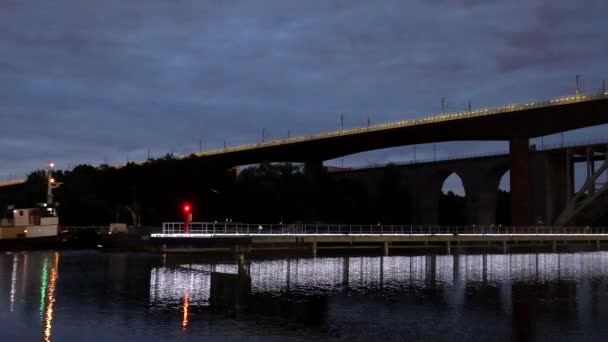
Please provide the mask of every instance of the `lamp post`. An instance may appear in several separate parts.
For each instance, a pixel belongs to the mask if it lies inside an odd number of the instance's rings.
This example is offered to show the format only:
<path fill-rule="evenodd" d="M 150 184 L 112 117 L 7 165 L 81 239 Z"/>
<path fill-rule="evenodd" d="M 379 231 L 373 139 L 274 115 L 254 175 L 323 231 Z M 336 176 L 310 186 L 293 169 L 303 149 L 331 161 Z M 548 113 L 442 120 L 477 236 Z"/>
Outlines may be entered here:
<path fill-rule="evenodd" d="M 53 196 L 52 192 L 53 186 L 54 186 L 56 181 L 55 180 L 52 176 L 52 171 L 55 166 L 54 162 L 50 161 L 48 165 L 47 176 L 47 204 L 50 205 L 53 203 Z"/>

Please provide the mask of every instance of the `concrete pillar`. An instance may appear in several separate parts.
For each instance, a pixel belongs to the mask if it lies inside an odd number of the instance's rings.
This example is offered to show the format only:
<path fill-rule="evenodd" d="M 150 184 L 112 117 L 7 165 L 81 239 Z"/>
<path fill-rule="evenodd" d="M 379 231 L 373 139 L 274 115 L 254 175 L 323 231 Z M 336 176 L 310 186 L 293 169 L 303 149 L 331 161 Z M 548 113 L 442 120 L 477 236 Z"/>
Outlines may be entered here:
<path fill-rule="evenodd" d="M 448 240 L 446 243 L 446 252 L 447 254 L 451 254 L 451 241 Z"/>
<path fill-rule="evenodd" d="M 389 254 L 389 243 L 388 241 L 384 241 L 383 246 L 384 244 L 384 256 L 388 256 Z"/>
<path fill-rule="evenodd" d="M 323 170 L 323 162 L 320 160 L 310 160 L 305 162 L 304 172 L 309 181 L 313 183 L 314 184 L 318 184 L 320 180 Z"/>
<path fill-rule="evenodd" d="M 552 242 L 552 247 L 553 253 L 556 253 L 557 251 L 557 242 L 558 241 L 554 240 Z"/>
<path fill-rule="evenodd" d="M 241 275 L 248 275 L 247 264 L 245 259 L 245 255 L 241 253 L 242 254 L 238 254 L 237 258 L 238 268 L 238 274 Z"/>
<path fill-rule="evenodd" d="M 506 240 L 502 242 L 503 249 L 503 253 L 506 254 L 508 253 L 507 241 Z"/>
<path fill-rule="evenodd" d="M 590 147 L 587 147 L 585 151 L 586 155 L 587 179 L 593 178 L 592 177 L 595 172 L 595 164 L 593 160 L 593 153 Z M 595 192 L 595 184 L 593 184 L 589 189 L 589 193 L 592 194 Z"/>
<path fill-rule="evenodd" d="M 596 247 L 597 251 L 600 251 L 601 249 L 601 245 L 600 240 L 596 240 Z"/>
<path fill-rule="evenodd" d="M 492 179 L 488 179 L 486 175 L 482 172 L 473 172 L 473 174 L 467 174 L 463 175 L 463 183 L 465 187 L 466 197 L 466 224 L 471 225 L 489 226 L 496 223 L 496 216 L 497 194 L 500 178 Z"/>
<path fill-rule="evenodd" d="M 512 219 L 511 221 L 513 226 L 526 226 L 530 224 L 531 220 L 531 203 L 530 169 L 529 142 L 528 138 L 515 137 L 510 140 L 510 154 L 511 170 L 510 174 L 511 194 L 511 212 Z"/>
<path fill-rule="evenodd" d="M 311 243 L 312 253 L 313 257 L 316 257 L 317 255 L 317 243 L 318 242 L 314 241 Z"/>
<path fill-rule="evenodd" d="M 539 188 L 533 186 L 532 193 L 533 202 L 535 206 L 533 217 L 542 217 L 545 224 L 552 224 L 562 212 L 566 205 L 568 189 L 566 170 L 563 165 L 566 163 L 566 155 L 560 154 L 556 155 L 545 152 L 541 156 L 542 162 L 537 163 L 543 165 L 540 169 L 533 168 L 533 184 L 543 183 L 542 191 L 538 193 Z"/>
<path fill-rule="evenodd" d="M 572 159 L 572 151 L 569 147 L 566 151 L 566 172 L 567 202 L 571 202 L 569 201 L 573 198 L 574 192 L 574 167 Z"/>
<path fill-rule="evenodd" d="M 424 225 L 439 225 L 439 210 L 440 190 L 437 194 L 433 189 L 427 189 L 426 192 L 424 190 L 412 193 L 412 197 L 411 201 L 414 205 L 414 212 L 416 217 L 415 224 Z"/>

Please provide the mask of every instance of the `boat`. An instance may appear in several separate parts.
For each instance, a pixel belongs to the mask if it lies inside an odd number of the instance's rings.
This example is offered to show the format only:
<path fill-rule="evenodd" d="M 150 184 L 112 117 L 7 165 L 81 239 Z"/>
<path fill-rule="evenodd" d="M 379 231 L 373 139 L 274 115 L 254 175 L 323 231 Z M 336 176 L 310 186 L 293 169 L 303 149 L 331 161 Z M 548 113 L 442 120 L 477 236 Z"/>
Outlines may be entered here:
<path fill-rule="evenodd" d="M 21 242 L 17 245 L 22 245 L 22 241 L 44 240 L 57 241 L 59 218 L 55 207 L 45 203 L 33 208 L 14 208 L 10 213 L 9 217 L 0 219 L 0 243 L 4 246 L 11 245 L 9 241 L 16 242 Z"/>

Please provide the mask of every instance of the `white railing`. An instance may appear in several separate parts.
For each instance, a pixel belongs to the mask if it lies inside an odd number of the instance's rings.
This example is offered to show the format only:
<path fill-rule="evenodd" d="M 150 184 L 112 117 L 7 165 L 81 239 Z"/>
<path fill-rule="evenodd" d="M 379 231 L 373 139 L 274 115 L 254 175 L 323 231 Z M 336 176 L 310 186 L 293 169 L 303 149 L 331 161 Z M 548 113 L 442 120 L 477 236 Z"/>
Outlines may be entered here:
<path fill-rule="evenodd" d="M 458 235 L 462 234 L 489 235 L 573 235 L 608 234 L 608 227 L 562 227 L 540 226 L 513 227 L 501 226 L 425 226 L 403 225 L 344 225 L 322 224 L 261 224 L 197 222 L 191 222 L 189 226 L 188 235 L 209 237 L 218 236 L 261 236 L 266 235 L 270 236 L 277 235 L 301 236 L 330 235 L 350 235 L 354 236 L 367 235 Z M 151 237 L 161 237 L 186 235 L 183 222 L 163 222 L 162 234 L 152 234 Z"/>

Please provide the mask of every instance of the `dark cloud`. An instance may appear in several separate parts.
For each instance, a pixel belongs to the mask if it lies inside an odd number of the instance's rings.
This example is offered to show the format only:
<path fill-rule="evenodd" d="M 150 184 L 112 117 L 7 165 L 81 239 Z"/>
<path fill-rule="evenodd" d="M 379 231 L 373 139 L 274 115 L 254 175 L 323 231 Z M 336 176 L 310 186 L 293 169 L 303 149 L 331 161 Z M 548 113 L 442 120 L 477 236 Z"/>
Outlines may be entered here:
<path fill-rule="evenodd" d="M 197 150 L 201 138 L 207 148 L 259 140 L 263 127 L 271 138 L 309 133 L 337 128 L 343 112 L 348 126 L 365 124 L 368 117 L 377 122 L 431 114 L 440 111 L 440 97 L 445 96 L 450 110 L 463 110 L 470 99 L 475 106 L 496 105 L 572 93 L 574 74 L 582 74 L 590 89 L 605 76 L 608 50 L 604 20 L 606 1 L 598 0 L 579 1 L 549 0 L 522 1 L 434 0 L 413 3 L 394 0 L 378 1 L 290 1 L 108 0 L 92 3 L 75 0 L 0 2 L 0 179 L 11 173 L 22 173 L 54 158 L 62 164 L 81 162 L 100 163 L 107 154 L 115 162 L 146 157 L 148 147 L 156 155 L 169 152 L 186 153 Z M 350 163 L 361 164 L 406 158 L 406 148 L 349 157 Z M 442 144 L 439 152 L 444 155 L 494 148 L 474 145 Z"/>

